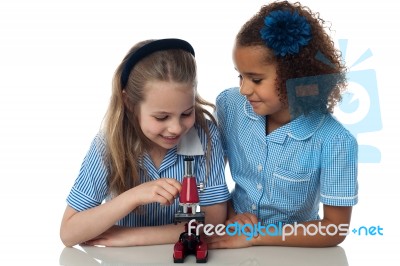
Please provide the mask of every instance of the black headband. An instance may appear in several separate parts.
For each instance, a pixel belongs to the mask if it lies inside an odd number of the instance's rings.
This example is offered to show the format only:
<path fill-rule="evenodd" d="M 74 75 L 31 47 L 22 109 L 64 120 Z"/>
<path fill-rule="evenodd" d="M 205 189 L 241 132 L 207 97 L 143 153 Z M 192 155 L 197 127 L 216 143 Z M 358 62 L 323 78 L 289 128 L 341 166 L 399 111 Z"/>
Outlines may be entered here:
<path fill-rule="evenodd" d="M 159 39 L 161 40 L 156 40 L 144 45 L 136 51 L 128 58 L 126 63 L 122 71 L 121 78 L 121 84 L 123 89 L 128 81 L 129 75 L 134 66 L 141 60 L 145 57 L 157 51 L 172 49 L 181 49 L 186 51 L 190 53 L 195 57 L 195 53 L 193 47 L 187 42 L 183 40 L 179 39 Z"/>

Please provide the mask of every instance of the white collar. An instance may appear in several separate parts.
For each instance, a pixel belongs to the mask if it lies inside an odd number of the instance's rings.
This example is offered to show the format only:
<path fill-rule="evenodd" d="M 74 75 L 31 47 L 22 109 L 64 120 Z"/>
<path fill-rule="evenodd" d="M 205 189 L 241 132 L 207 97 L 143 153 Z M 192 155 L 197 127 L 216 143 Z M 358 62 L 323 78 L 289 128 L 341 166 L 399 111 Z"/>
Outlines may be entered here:
<path fill-rule="evenodd" d="M 184 155 L 188 156 L 203 155 L 205 154 L 196 129 L 193 126 L 182 138 L 177 147 L 177 154 Z"/>

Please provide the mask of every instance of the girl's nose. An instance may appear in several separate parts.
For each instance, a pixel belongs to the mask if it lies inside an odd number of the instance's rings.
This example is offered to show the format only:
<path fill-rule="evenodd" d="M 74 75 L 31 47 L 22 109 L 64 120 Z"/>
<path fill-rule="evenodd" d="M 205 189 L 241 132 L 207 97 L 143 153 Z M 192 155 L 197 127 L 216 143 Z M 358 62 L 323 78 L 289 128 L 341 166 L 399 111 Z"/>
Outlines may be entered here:
<path fill-rule="evenodd" d="M 252 89 L 251 84 L 247 84 L 249 83 L 244 80 L 246 79 L 242 79 L 240 83 L 240 93 L 243 95 L 247 96 L 251 94 L 252 94 L 253 90 Z"/>
<path fill-rule="evenodd" d="M 182 125 L 180 121 L 178 120 L 173 120 L 168 126 L 168 132 L 169 132 L 175 135 L 179 135 L 182 131 L 183 126 Z"/>

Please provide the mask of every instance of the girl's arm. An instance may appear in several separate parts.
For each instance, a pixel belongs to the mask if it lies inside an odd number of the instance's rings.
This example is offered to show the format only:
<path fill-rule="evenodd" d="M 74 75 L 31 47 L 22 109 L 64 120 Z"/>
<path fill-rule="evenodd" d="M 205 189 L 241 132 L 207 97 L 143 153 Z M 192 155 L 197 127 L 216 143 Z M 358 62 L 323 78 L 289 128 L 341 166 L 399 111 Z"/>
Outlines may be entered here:
<path fill-rule="evenodd" d="M 179 193 L 181 186 L 177 180 L 170 178 L 162 178 L 155 181 L 144 183 L 121 194 L 110 201 L 95 207 L 79 212 L 67 205 L 62 221 L 60 231 L 60 237 L 65 246 L 73 246 L 77 244 L 83 243 L 96 238 L 110 228 L 117 222 L 139 206 L 153 202 L 158 202 L 161 204 L 168 205 L 172 204 Z"/>
<path fill-rule="evenodd" d="M 227 216 L 227 204 L 228 203 L 224 202 L 223 203 L 213 204 L 215 205 L 205 206 L 201 207 L 201 210 L 205 212 L 205 224 L 213 224 L 214 226 L 218 224 L 224 224 Z"/>
<path fill-rule="evenodd" d="M 176 225 L 173 224 L 161 226 L 147 227 L 141 227 L 133 228 L 114 226 L 95 238 L 85 242 L 84 244 L 89 245 L 119 246 L 155 245 L 156 244 L 168 244 L 177 242 L 181 233 L 185 231 L 185 222 L 181 222 Z M 210 223 L 214 225 L 224 223 L 226 215 L 226 203 L 214 204 L 216 205 L 202 207 L 202 209 L 205 213 L 205 223 Z"/>
<path fill-rule="evenodd" d="M 227 210 L 228 208 L 227 219 L 228 220 L 229 220 L 233 218 L 235 215 L 236 217 L 236 213 L 234 209 L 232 204 L 232 200 L 229 200 L 227 204 L 228 205 Z"/>
<path fill-rule="evenodd" d="M 120 247 L 127 246 L 142 246 L 147 245 L 170 244 L 177 242 L 181 233 L 185 230 L 184 223 L 179 223 L 177 224 L 172 224 L 160 226 L 144 227 L 129 227 L 113 226 L 103 233 L 95 238 L 85 242 L 82 244 L 89 245 L 95 245 Z"/>

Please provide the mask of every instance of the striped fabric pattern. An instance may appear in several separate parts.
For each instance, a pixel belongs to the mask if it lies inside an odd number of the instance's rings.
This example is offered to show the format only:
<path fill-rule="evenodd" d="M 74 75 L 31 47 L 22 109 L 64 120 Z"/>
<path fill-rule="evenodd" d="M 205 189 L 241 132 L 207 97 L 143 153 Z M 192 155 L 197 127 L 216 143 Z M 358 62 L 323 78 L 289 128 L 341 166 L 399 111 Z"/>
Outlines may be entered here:
<path fill-rule="evenodd" d="M 265 133 L 266 117 L 255 114 L 245 97 L 240 94 L 238 88 L 231 88 L 220 93 L 217 99 L 217 117 L 220 128 L 223 147 L 228 160 L 232 178 L 235 182 L 235 187 L 232 193 L 233 206 L 238 213 L 249 212 L 254 213 L 263 223 L 289 223 L 306 221 L 318 219 L 319 203 L 336 206 L 351 206 L 356 204 L 358 200 L 357 165 L 357 154 L 358 146 L 355 138 L 337 121 L 329 114 L 313 113 L 307 116 L 301 116 L 267 135 Z"/>
<path fill-rule="evenodd" d="M 99 205 L 104 201 L 109 199 L 107 183 L 107 178 L 109 171 L 105 158 L 106 145 L 103 134 L 100 131 L 95 137 L 84 159 L 78 176 L 67 198 L 67 204 L 79 212 Z M 230 197 L 229 191 L 225 181 L 223 152 L 217 127 L 210 122 L 209 124 L 213 147 L 211 158 L 211 168 L 208 177 L 206 177 L 206 161 L 204 155 L 194 156 L 195 162 L 195 171 L 197 182 L 205 182 L 205 188 L 203 192 L 199 193 L 200 199 L 200 206 L 207 206 L 227 201 Z M 174 216 L 178 209 L 180 199 L 176 199 L 174 204 L 170 206 L 161 206 L 157 203 L 148 204 L 131 213 L 119 221 L 117 225 L 135 227 L 143 226 L 154 226 L 174 223 Z M 176 146 L 168 151 L 158 170 L 155 168 L 148 154 L 143 159 L 144 166 L 147 170 L 147 180 L 155 180 L 162 177 L 174 178 L 181 182 L 184 174 L 184 155 L 177 154 Z M 202 128 L 196 128 L 204 150 L 206 150 L 206 136 Z M 146 182 L 144 172 L 145 171 L 141 171 L 142 182 Z"/>

